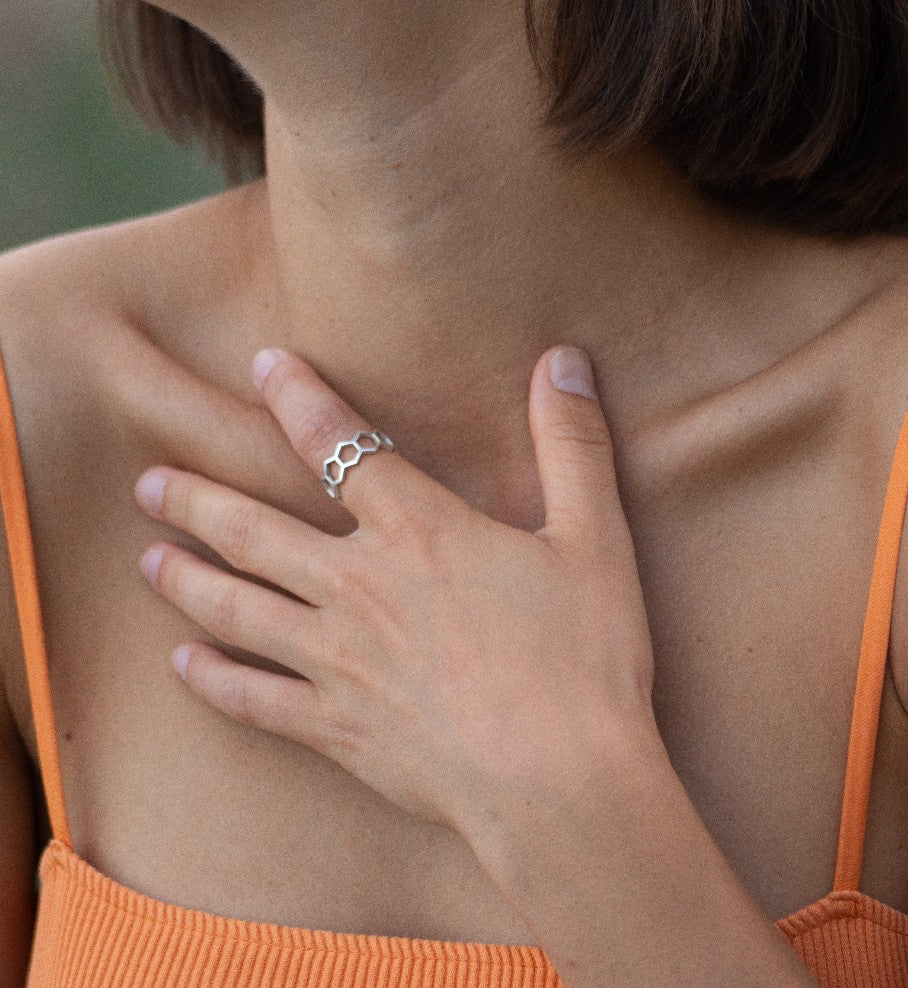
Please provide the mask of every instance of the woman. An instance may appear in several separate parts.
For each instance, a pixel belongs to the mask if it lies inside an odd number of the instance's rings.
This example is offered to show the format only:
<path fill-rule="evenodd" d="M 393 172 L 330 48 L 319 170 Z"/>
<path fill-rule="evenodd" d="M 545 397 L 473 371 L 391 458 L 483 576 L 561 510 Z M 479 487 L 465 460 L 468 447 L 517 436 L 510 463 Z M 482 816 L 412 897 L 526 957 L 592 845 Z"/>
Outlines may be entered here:
<path fill-rule="evenodd" d="M 196 131 L 244 182 L 201 203 L 28 246 L 3 257 L 0 347 L 12 402 L 3 416 L 3 494 L 11 557 L 4 613 L 2 985 L 52 986 L 496 986 L 908 984 L 908 863 L 900 849 L 908 818 L 908 668 L 904 580 L 891 599 L 906 481 L 906 151 L 904 8 L 845 0 L 738 5 L 553 2 L 535 10 L 528 37 L 518 3 L 373 5 L 113 0 L 100 9 L 134 99 L 178 137 Z M 39 765 L 50 812 L 36 931 L 31 876 L 45 833 L 33 836 L 30 767 Z M 851 763 L 843 781 L 865 602 L 873 584 Z M 363 451 L 343 472 L 325 462 L 358 433 Z M 862 800 L 874 770 L 865 842 Z"/>

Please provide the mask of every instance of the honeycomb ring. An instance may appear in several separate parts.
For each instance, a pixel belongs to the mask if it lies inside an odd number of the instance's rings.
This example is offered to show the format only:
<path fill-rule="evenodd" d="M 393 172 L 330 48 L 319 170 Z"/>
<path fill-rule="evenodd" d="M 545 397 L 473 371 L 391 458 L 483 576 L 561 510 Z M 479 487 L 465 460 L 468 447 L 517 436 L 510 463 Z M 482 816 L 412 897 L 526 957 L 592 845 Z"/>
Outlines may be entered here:
<path fill-rule="evenodd" d="M 383 448 L 390 451 L 394 449 L 394 443 L 387 435 L 379 431 L 358 431 L 352 440 L 345 440 L 338 443 L 333 455 L 324 460 L 322 480 L 328 494 L 335 500 L 341 500 L 340 488 L 348 469 L 357 464 L 364 454 L 374 453 Z"/>

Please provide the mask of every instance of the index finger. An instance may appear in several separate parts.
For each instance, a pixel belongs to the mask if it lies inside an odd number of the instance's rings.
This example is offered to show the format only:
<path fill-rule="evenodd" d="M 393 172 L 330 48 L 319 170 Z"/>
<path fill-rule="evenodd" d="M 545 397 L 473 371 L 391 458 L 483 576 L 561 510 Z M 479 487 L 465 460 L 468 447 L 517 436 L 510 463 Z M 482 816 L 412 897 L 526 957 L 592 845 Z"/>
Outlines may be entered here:
<path fill-rule="evenodd" d="M 399 454 L 367 436 L 357 437 L 361 433 L 371 434 L 377 430 L 350 407 L 317 373 L 306 361 L 280 347 L 259 351 L 253 363 L 253 376 L 256 385 L 298 455 L 321 478 L 325 489 L 333 487 L 343 504 L 361 521 L 377 522 L 386 517 L 399 517 L 399 509 L 404 502 L 412 504 L 414 497 L 424 498 L 431 489 L 441 487 Z M 326 470 L 336 483 L 325 484 Z"/>

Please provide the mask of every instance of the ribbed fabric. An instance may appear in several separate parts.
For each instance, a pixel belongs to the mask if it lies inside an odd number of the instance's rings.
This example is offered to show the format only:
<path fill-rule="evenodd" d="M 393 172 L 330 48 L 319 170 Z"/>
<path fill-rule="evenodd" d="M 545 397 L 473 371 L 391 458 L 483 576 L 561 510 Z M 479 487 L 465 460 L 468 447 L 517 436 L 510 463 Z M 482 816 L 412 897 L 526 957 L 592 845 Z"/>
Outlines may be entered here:
<path fill-rule="evenodd" d="M 561 988 L 562 983 L 540 947 L 435 940 L 311 930 L 223 917 L 162 902 L 121 885 L 96 870 L 73 850 L 67 819 L 22 464 L 5 366 L 0 354 L 0 492 L 38 746 L 38 755 L 53 835 L 40 860 L 41 891 L 27 988 Z M 845 774 L 837 859 L 832 891 L 822 899 L 775 923 L 823 988 L 908 988 L 908 915 L 858 892 L 869 794 L 889 636 L 896 570 L 908 489 L 908 413 L 898 436 L 886 493 L 862 636 Z"/>
<path fill-rule="evenodd" d="M 858 891 L 832 891 L 826 897 L 777 922 L 777 927 L 784 934 L 823 988 L 903 988 L 908 985 L 908 916 Z"/>
<path fill-rule="evenodd" d="M 241 921 L 167 904 L 120 885 L 96 870 L 63 844 L 52 840 L 43 853 L 40 866 L 42 888 L 28 988 L 446 988 L 564 988 L 544 952 L 536 946 L 517 946 L 329 932 Z M 905 988 L 908 984 L 908 916 L 857 891 L 833 891 L 822 899 L 775 923 L 823 988 Z"/>
<path fill-rule="evenodd" d="M 271 988 L 440 988 L 555 988 L 562 984 L 540 948 L 338 933 L 240 921 L 170 905 L 142 895 L 102 875 L 60 842 L 52 841 L 42 854 L 40 869 L 42 884 L 40 908 L 28 988 Z"/>

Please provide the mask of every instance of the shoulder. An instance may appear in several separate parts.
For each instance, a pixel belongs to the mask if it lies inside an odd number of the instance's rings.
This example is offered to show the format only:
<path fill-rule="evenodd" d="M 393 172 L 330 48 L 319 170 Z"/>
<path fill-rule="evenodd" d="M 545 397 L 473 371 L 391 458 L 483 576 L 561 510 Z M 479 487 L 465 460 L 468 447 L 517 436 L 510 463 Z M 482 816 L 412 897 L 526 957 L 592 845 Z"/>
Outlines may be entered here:
<path fill-rule="evenodd" d="M 186 267 L 205 264 L 211 245 L 224 237 L 225 231 L 253 191 L 251 184 L 153 214 L 46 238 L 0 254 L 0 339 L 16 338 L 23 331 L 31 342 L 58 337 L 61 345 L 72 339 L 74 347 L 80 345 L 99 318 L 140 314 L 167 290 L 194 281 L 201 272 Z"/>
<path fill-rule="evenodd" d="M 145 335 L 150 324 L 166 324 L 187 297 L 207 295 L 199 280 L 213 239 L 221 235 L 237 205 L 238 190 L 230 191 L 160 213 L 55 236 L 0 253 L 0 351 L 6 370 L 28 490 L 30 478 L 59 478 L 80 473 L 105 402 L 128 375 L 148 348 Z M 21 680 L 23 659 L 10 572 L 6 529 L 0 524 L 0 685 L 7 687 L 5 696 L 18 698 L 13 711 L 20 726 L 31 723 L 19 688 L 8 689 L 11 680 Z"/>
<path fill-rule="evenodd" d="M 151 327 L 171 324 L 190 303 L 217 297 L 215 279 L 224 280 L 223 252 L 215 247 L 236 237 L 236 221 L 245 203 L 259 191 L 253 183 L 154 214 L 55 236 L 0 254 L 0 351 L 9 364 L 11 389 L 24 413 L 36 388 L 53 400 L 41 404 L 49 416 L 59 412 L 62 401 L 70 402 L 67 412 L 77 412 L 79 402 L 93 398 L 85 381 L 103 364 L 109 371 L 114 363 L 104 361 Z"/>
<path fill-rule="evenodd" d="M 63 234 L 25 245 L 0 255 L 0 349 L 7 372 L 19 440 L 29 467 L 44 455 L 61 456 L 69 436 L 78 435 L 77 424 L 105 396 L 104 377 L 116 368 L 118 352 L 128 352 L 128 338 L 141 335 L 147 312 L 154 300 L 170 298 L 169 265 L 187 265 L 185 257 L 174 260 L 192 216 L 205 212 L 205 201 L 162 213 Z"/>

